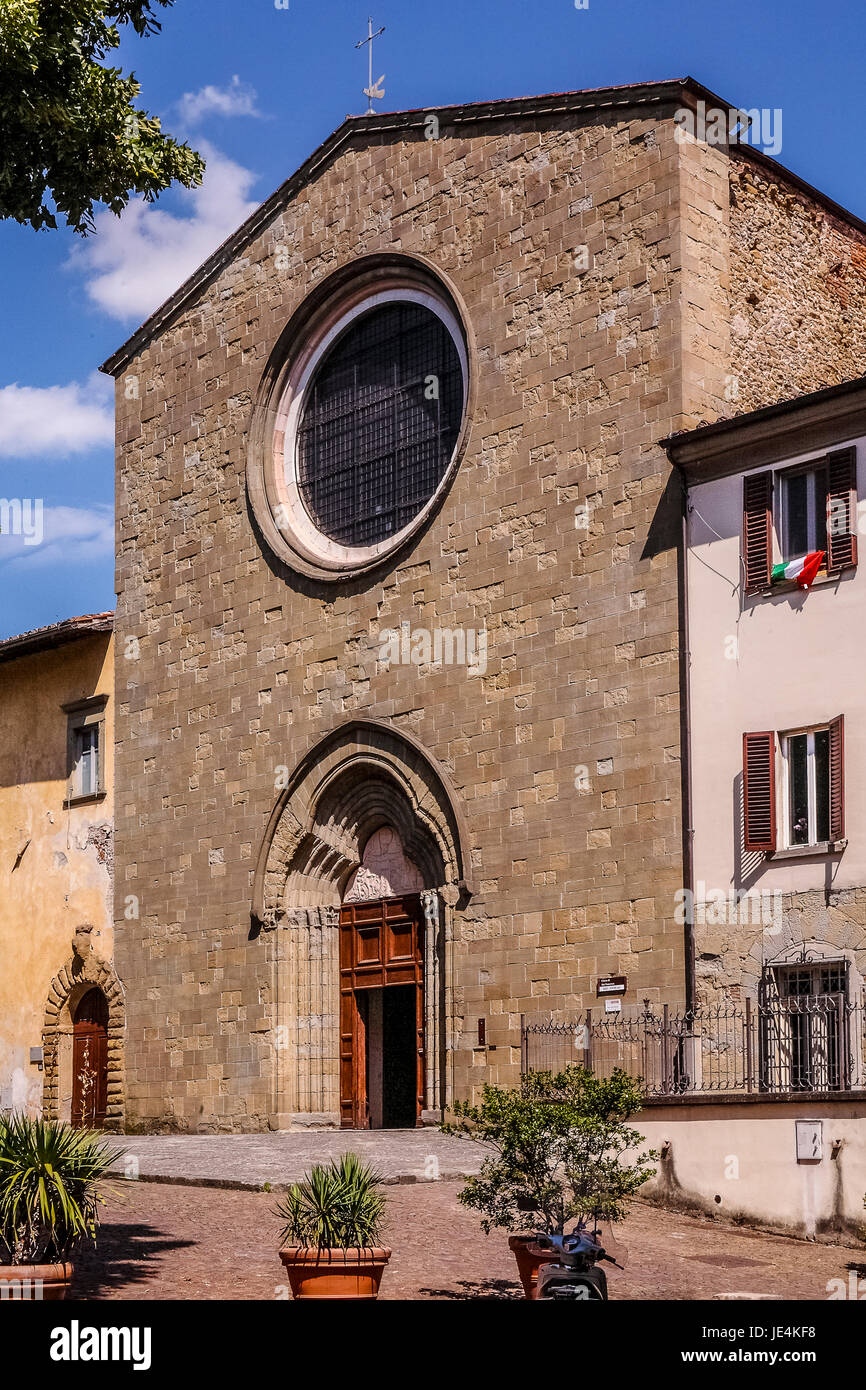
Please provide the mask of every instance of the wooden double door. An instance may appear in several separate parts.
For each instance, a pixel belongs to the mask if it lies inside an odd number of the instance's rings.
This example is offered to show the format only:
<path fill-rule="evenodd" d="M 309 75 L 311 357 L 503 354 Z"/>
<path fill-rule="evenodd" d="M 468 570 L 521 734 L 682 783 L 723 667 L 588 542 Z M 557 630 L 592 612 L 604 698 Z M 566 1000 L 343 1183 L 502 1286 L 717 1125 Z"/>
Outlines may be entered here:
<path fill-rule="evenodd" d="M 413 895 L 400 898 L 353 903 L 340 909 L 340 1090 L 341 1124 L 343 1128 L 407 1128 L 419 1124 L 424 1106 L 425 1072 L 424 1044 L 424 919 L 420 897 Z"/>
<path fill-rule="evenodd" d="M 107 1107 L 107 1066 L 108 1004 L 101 990 L 94 987 L 82 997 L 76 1009 L 73 1022 L 71 1123 L 75 1127 L 99 1127 L 105 1122 Z"/>

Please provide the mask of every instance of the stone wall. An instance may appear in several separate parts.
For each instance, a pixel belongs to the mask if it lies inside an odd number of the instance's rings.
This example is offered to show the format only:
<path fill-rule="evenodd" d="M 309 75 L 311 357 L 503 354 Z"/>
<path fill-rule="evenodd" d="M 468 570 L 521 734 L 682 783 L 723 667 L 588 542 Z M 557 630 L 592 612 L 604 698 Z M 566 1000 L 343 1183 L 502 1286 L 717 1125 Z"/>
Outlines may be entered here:
<path fill-rule="evenodd" d="M 698 926 L 696 967 L 699 1000 L 711 1006 L 739 1003 L 749 997 L 756 999 L 764 964 L 776 962 L 793 963 L 804 949 L 814 960 L 847 958 L 852 969 L 851 1002 L 863 1007 L 863 981 L 866 977 L 866 887 L 792 893 L 766 894 L 762 906 L 756 893 L 753 906 L 747 903 L 742 909 L 742 922 L 713 925 L 711 904 L 706 908 L 707 919 Z"/>
<path fill-rule="evenodd" d="M 736 381 L 735 408 L 726 415 L 769 405 L 862 375 L 866 361 L 866 234 L 816 203 L 791 184 L 749 161 L 733 161 L 730 182 L 732 380 Z"/>

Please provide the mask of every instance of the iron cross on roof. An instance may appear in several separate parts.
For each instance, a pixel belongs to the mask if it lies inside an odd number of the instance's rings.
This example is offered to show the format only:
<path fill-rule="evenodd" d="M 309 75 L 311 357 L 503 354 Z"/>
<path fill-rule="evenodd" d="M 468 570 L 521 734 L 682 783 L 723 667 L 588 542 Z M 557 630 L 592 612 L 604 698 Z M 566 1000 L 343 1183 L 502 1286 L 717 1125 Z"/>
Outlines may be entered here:
<path fill-rule="evenodd" d="M 369 87 L 364 90 L 364 94 L 368 97 L 370 104 L 366 114 L 375 114 L 373 99 L 379 100 L 385 98 L 385 92 L 382 84 L 385 79 L 384 73 L 374 85 L 373 78 L 373 40 L 385 32 L 385 26 L 383 26 L 374 34 L 372 26 L 372 17 L 368 22 L 369 30 L 368 37 L 358 42 L 355 47 L 359 49 L 365 45 L 369 45 Z"/>

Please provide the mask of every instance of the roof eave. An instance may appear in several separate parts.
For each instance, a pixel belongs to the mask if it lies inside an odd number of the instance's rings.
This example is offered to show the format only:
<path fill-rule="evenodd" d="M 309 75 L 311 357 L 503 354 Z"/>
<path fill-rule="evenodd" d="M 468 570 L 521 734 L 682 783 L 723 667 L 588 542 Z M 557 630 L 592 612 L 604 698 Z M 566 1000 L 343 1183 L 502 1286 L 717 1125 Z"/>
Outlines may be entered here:
<path fill-rule="evenodd" d="M 76 618 L 66 619 L 46 627 L 0 640 L 0 664 L 54 649 L 95 635 L 112 632 L 114 625 L 114 613 L 103 613 Z"/>
<path fill-rule="evenodd" d="M 688 431 L 672 435 L 660 442 L 671 462 L 691 485 L 742 472 L 789 457 L 807 454 L 866 434 L 866 375 L 855 379 Z"/>

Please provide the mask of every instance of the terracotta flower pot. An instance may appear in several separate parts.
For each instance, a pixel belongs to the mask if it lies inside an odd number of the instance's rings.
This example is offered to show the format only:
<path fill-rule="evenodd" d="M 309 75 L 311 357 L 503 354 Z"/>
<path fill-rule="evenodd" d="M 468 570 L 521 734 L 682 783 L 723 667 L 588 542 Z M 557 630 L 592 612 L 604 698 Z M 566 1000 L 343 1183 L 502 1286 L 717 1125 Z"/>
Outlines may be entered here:
<path fill-rule="evenodd" d="M 24 1265 L 0 1265 L 0 1301 L 55 1301 L 65 1299 L 73 1274 L 73 1264 L 67 1262 L 54 1264 Z"/>
<path fill-rule="evenodd" d="M 382 1276 L 392 1250 L 383 1248 L 335 1249 L 323 1250 L 301 1247 L 285 1247 L 280 1252 L 280 1257 L 286 1269 L 294 1298 L 377 1300 Z"/>
<path fill-rule="evenodd" d="M 539 1269 L 552 1261 L 553 1255 L 550 1250 L 545 1250 L 538 1246 L 533 1235 L 511 1235 L 508 1240 L 509 1247 L 515 1256 L 526 1299 L 535 1301 L 537 1294 L 537 1281 Z"/>

